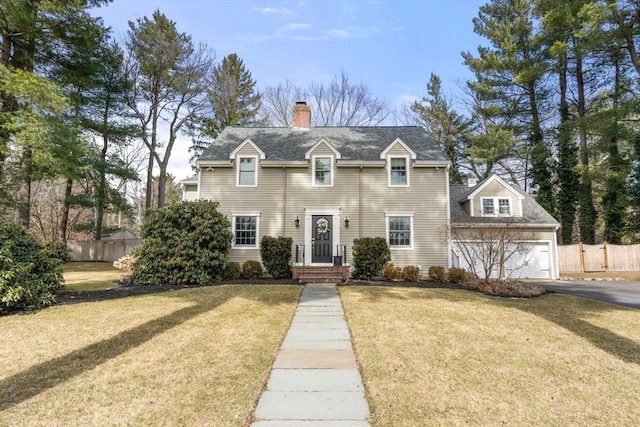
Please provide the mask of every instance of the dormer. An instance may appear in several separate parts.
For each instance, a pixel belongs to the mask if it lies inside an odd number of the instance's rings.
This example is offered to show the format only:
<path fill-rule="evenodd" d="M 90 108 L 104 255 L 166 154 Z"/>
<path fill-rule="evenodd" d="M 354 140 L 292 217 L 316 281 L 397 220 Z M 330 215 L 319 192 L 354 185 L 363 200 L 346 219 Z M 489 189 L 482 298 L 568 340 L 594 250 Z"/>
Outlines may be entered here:
<path fill-rule="evenodd" d="M 236 170 L 236 187 L 256 187 L 258 184 L 258 179 L 259 161 L 265 159 L 266 157 L 265 153 L 254 143 L 248 138 L 229 154 L 229 158 L 234 163 Z"/>
<path fill-rule="evenodd" d="M 417 156 L 415 152 L 398 137 L 380 153 L 380 159 L 385 160 L 387 167 L 388 187 L 410 187 L 410 169 Z"/>
<path fill-rule="evenodd" d="M 518 217 L 523 215 L 522 202 L 525 197 L 497 175 L 493 175 L 476 186 L 470 194 L 459 202 L 464 204 L 466 209 L 471 216 L 498 217 Z"/>
<path fill-rule="evenodd" d="M 324 138 L 320 138 L 305 154 L 305 159 L 309 160 L 312 168 L 311 181 L 312 186 L 323 187 L 331 187 L 334 185 L 335 165 L 337 160 L 342 158 L 341 153 L 330 143 Z"/>

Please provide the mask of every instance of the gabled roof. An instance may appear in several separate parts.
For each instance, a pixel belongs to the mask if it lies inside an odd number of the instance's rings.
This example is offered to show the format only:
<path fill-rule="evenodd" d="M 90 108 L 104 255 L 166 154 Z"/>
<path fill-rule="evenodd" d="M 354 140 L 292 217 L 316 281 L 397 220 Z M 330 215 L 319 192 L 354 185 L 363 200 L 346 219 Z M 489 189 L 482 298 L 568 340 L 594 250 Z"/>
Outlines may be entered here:
<path fill-rule="evenodd" d="M 462 199 L 459 201 L 469 200 L 475 198 L 480 191 L 487 187 L 490 183 L 495 182 L 499 183 L 516 197 L 519 199 L 523 199 L 524 198 L 523 194 L 515 190 L 515 188 L 510 185 L 497 175 L 493 175 L 478 183 L 477 185 L 470 189 L 469 193 Z"/>
<path fill-rule="evenodd" d="M 384 126 L 382 127 L 312 127 L 307 129 L 297 128 L 258 128 L 226 127 L 211 145 L 202 153 L 197 162 L 210 162 L 229 161 L 229 156 L 237 147 L 248 139 L 265 154 L 265 161 L 304 161 L 306 153 L 323 138 L 340 153 L 343 160 L 356 161 L 380 161 L 380 154 L 391 144 L 399 139 L 416 154 L 416 161 L 430 161 L 448 164 L 448 159 L 435 141 L 427 136 L 423 128 L 414 126 Z"/>
<path fill-rule="evenodd" d="M 450 211 L 452 224 L 493 224 L 508 223 L 516 225 L 530 225 L 552 226 L 557 227 L 559 225 L 558 221 L 539 205 L 533 197 L 522 190 L 520 187 L 505 183 L 519 198 L 522 198 L 522 216 L 501 217 L 489 216 L 471 216 L 464 208 L 462 203 L 470 198 L 471 195 L 477 193 L 478 189 L 485 187 L 487 179 L 473 187 L 469 187 L 465 185 L 455 184 L 450 185 Z"/>

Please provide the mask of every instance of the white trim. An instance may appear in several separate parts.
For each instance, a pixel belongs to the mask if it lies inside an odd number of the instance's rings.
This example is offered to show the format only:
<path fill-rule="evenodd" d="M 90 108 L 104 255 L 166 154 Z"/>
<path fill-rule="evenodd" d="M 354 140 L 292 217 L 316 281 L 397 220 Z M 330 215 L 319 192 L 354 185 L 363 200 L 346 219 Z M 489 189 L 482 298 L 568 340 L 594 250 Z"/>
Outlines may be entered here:
<path fill-rule="evenodd" d="M 262 160 L 266 159 L 266 154 L 255 144 L 251 141 L 252 140 L 248 138 L 243 142 L 230 153 L 229 158 L 230 160 L 234 160 L 237 154 L 248 144 L 252 146 L 254 150 L 258 152 L 260 159 Z M 241 157 L 245 157 L 247 156 L 243 156 Z"/>
<path fill-rule="evenodd" d="M 305 159 L 308 159 L 307 160 L 311 157 L 311 153 L 315 150 L 321 145 L 324 144 L 333 152 L 336 159 L 341 159 L 342 157 L 340 152 L 330 143 L 323 137 L 322 136 L 305 154 Z"/>
<path fill-rule="evenodd" d="M 196 199 L 199 200 L 201 199 L 201 190 L 202 186 L 201 182 L 202 170 L 199 168 L 198 167 L 197 174 L 197 179 L 198 183 L 197 184 L 197 188 Z"/>
<path fill-rule="evenodd" d="M 391 187 L 410 187 L 410 161 L 409 156 L 405 155 L 400 156 L 398 155 L 390 155 L 387 159 L 387 164 L 388 186 Z M 392 164 L 392 159 L 400 159 L 405 159 L 406 183 L 404 184 L 392 184 L 391 180 Z"/>
<path fill-rule="evenodd" d="M 499 182 L 502 185 L 516 197 L 521 200 L 525 197 L 517 191 L 510 185 L 497 175 L 492 175 L 479 185 L 478 185 L 474 191 L 467 196 L 467 200 L 476 197 L 478 193 L 488 186 L 491 183 L 495 181 Z"/>
<path fill-rule="evenodd" d="M 312 181 L 311 183 L 312 187 L 334 187 L 334 181 L 335 167 L 334 169 L 335 158 L 330 155 L 314 155 L 311 160 L 312 164 Z M 329 163 L 330 165 L 330 184 L 316 184 L 316 158 L 327 158 L 331 161 Z"/>
<path fill-rule="evenodd" d="M 260 230 L 260 220 L 261 212 L 232 212 L 232 231 L 233 237 L 232 244 L 232 248 L 241 250 L 246 249 L 251 249 L 253 250 L 259 248 L 259 244 L 260 236 L 259 232 Z M 235 239 L 236 233 L 236 217 L 256 217 L 256 241 L 255 245 L 236 245 Z"/>
<path fill-rule="evenodd" d="M 446 228 L 445 232 L 446 234 L 448 257 L 447 261 L 448 263 L 447 268 L 451 268 L 453 264 L 452 253 L 451 223 L 451 215 L 450 208 L 451 204 L 449 179 L 449 168 L 447 168 L 445 172 L 445 178 L 444 183 L 446 195 Z"/>
<path fill-rule="evenodd" d="M 258 156 L 254 155 L 239 155 L 236 160 L 236 187 L 257 187 L 258 183 Z M 250 158 L 254 160 L 254 184 L 240 184 L 241 160 L 243 159 L 247 159 Z"/>
<path fill-rule="evenodd" d="M 502 196 L 492 196 L 490 197 L 481 197 L 481 216 L 490 217 L 513 217 L 513 211 L 512 202 L 511 198 Z M 507 200 L 509 203 L 509 214 L 502 214 L 498 211 L 500 211 L 500 203 L 499 205 L 500 200 Z M 484 200 L 493 200 L 493 205 L 494 213 L 485 213 L 484 208 Z"/>
<path fill-rule="evenodd" d="M 390 250 L 413 250 L 415 245 L 414 244 L 414 213 L 398 212 L 400 213 L 385 213 L 385 226 L 386 230 L 385 234 L 385 238 L 389 246 Z M 410 217 L 410 246 L 391 246 L 389 239 L 389 217 Z"/>
<path fill-rule="evenodd" d="M 380 159 L 384 159 L 386 158 L 388 153 L 395 145 L 399 144 L 409 153 L 412 160 L 416 160 L 417 156 L 414 150 L 413 150 L 399 138 L 397 138 L 388 146 L 382 151 L 380 155 Z"/>
<path fill-rule="evenodd" d="M 311 243 L 313 227 L 312 222 L 312 215 L 332 215 L 332 221 L 332 256 L 338 255 L 337 251 L 337 246 L 341 245 L 340 235 L 341 213 L 341 208 L 305 208 L 304 227 L 304 242 L 305 246 L 304 257 L 304 264 L 311 266 L 330 266 L 334 264 L 330 263 L 312 263 L 313 253 Z"/>

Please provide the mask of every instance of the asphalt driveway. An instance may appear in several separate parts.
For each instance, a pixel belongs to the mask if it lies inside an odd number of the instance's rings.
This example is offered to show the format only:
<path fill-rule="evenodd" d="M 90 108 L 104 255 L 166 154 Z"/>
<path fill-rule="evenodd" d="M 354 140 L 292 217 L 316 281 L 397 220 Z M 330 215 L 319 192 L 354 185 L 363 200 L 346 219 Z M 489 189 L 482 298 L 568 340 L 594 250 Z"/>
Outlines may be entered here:
<path fill-rule="evenodd" d="M 577 280 L 558 280 L 554 281 L 535 282 L 551 291 L 578 296 L 584 298 L 616 304 L 640 309 L 640 282 L 620 281 L 599 281 Z"/>

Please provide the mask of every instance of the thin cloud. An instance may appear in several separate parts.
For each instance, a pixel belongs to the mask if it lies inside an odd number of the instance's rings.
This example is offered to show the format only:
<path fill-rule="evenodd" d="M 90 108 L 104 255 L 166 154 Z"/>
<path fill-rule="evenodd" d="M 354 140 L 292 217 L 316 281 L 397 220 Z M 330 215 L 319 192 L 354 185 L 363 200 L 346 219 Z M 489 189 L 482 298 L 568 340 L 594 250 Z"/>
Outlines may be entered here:
<path fill-rule="evenodd" d="M 308 29 L 312 27 L 312 24 L 308 23 L 296 24 L 298 23 L 289 23 L 279 29 L 282 31 L 291 31 L 304 30 Z"/>
<path fill-rule="evenodd" d="M 262 8 L 254 8 L 254 10 L 264 14 L 285 15 L 296 16 L 296 13 L 288 9 L 284 8 L 278 8 L 268 7 L 269 6 Z"/>

